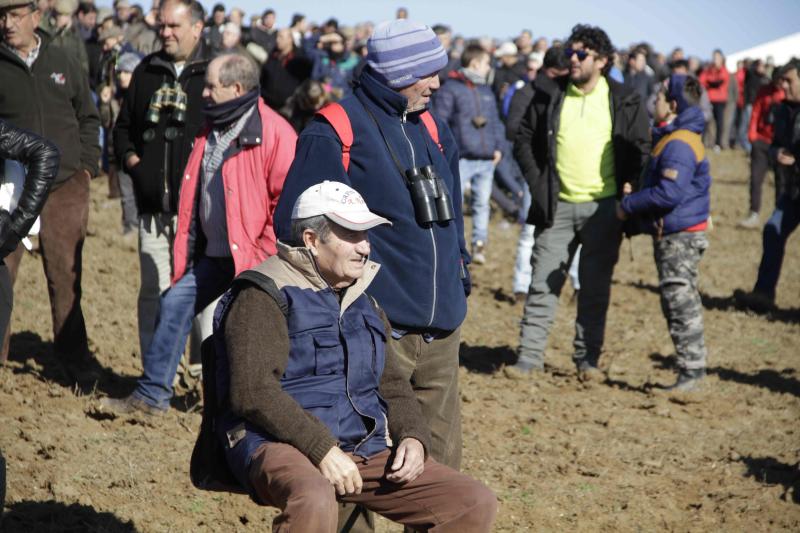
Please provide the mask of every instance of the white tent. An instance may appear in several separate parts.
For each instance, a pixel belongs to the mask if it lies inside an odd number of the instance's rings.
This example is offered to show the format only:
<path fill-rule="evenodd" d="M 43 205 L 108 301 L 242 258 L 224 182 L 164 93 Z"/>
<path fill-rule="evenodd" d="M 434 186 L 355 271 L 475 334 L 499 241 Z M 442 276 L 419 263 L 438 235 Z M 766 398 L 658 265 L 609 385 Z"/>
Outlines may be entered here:
<path fill-rule="evenodd" d="M 731 72 L 735 72 L 737 61 L 747 58 L 766 60 L 771 56 L 775 65 L 779 66 L 784 64 L 793 57 L 800 57 L 800 32 L 799 32 L 731 54 L 726 57 L 726 67 Z"/>

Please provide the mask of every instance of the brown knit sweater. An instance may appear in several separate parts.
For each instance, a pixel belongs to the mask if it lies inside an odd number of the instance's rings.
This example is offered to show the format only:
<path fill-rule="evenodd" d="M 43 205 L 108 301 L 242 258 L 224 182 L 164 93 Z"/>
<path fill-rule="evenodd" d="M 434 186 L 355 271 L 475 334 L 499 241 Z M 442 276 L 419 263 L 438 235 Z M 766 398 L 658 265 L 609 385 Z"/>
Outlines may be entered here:
<path fill-rule="evenodd" d="M 224 324 L 225 343 L 229 361 L 230 379 L 229 405 L 233 413 L 260 427 L 278 441 L 290 444 L 309 457 L 317 466 L 331 448 L 339 443 L 321 421 L 306 411 L 288 394 L 283 391 L 279 381 L 287 366 L 290 348 L 286 320 L 277 303 L 270 295 L 255 287 L 247 287 L 239 293 L 230 308 Z M 403 376 L 390 342 L 387 342 L 385 367 L 380 381 L 379 392 L 388 405 L 388 428 L 394 443 L 398 444 L 405 438 L 415 438 L 423 444 L 427 454 L 430 447 L 430 431 L 425 422 L 407 376 Z M 387 339 L 391 338 L 391 327 L 383 311 L 378 310 L 385 324 Z"/>

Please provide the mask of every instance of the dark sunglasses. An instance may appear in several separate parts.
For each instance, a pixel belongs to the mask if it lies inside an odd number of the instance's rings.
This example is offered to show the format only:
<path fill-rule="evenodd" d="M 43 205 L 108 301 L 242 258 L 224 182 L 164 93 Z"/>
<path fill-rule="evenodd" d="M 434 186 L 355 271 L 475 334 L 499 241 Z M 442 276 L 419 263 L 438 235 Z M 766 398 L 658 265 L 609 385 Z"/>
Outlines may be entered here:
<path fill-rule="evenodd" d="M 584 61 L 590 54 L 587 50 L 575 50 L 571 48 L 564 48 L 564 52 L 567 59 L 571 59 L 573 55 L 577 55 L 580 62 Z"/>

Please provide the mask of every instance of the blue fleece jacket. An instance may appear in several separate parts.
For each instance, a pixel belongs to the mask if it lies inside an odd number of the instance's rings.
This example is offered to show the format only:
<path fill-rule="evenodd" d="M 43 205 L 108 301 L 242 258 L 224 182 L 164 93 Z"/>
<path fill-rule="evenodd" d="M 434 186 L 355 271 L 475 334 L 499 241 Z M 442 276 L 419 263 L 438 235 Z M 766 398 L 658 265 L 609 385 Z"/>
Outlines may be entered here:
<path fill-rule="evenodd" d="M 686 109 L 671 123 L 661 128 L 655 128 L 653 132 L 653 149 L 642 189 L 623 198 L 622 209 L 630 215 L 642 214 L 649 222 L 646 229 L 653 233 L 668 234 L 678 232 L 708 220 L 710 208 L 710 191 L 711 180 L 710 169 L 700 137 L 706 124 L 702 110 L 695 105 Z"/>
<path fill-rule="evenodd" d="M 499 117 L 494 93 L 488 85 L 475 84 L 466 79 L 463 74 L 454 72 L 434 97 L 433 113 L 450 126 L 457 141 L 461 157 L 467 159 L 492 159 L 495 151 L 502 151 L 502 143 L 505 138 L 504 126 Z M 486 120 L 482 127 L 477 127 L 473 121 L 477 117 L 482 117 Z"/>
<path fill-rule="evenodd" d="M 298 140 L 295 159 L 289 171 L 274 217 L 277 237 L 288 243 L 291 239 L 291 212 L 296 199 L 307 187 L 325 180 L 341 181 L 359 191 L 372 211 L 390 220 L 394 226 L 380 226 L 370 230 L 371 259 L 381 264 L 382 268 L 367 292 L 379 302 L 395 328 L 427 331 L 451 331 L 461 324 L 466 314 L 466 296 L 469 291 L 469 277 L 465 266 L 469 261 L 464 239 L 458 160 L 459 153 L 450 129 L 441 120 L 436 120 L 443 154 L 433 141 L 417 113 L 406 113 L 407 98 L 374 79 L 368 66 L 362 73 L 353 94 L 340 102 L 348 114 L 354 134 L 349 173 L 343 167 L 341 142 L 332 127 L 322 117 L 316 117 L 303 131 Z M 389 152 L 374 121 L 366 111 L 365 106 L 371 111 L 404 169 L 432 164 L 448 188 L 456 215 L 453 221 L 423 227 L 416 222 L 410 193 Z"/>

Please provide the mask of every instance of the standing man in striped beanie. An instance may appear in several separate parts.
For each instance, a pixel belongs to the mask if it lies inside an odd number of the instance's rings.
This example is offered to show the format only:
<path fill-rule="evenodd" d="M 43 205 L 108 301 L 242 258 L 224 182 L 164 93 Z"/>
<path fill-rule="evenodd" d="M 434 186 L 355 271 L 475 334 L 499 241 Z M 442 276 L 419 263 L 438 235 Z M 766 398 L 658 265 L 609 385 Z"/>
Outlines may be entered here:
<path fill-rule="evenodd" d="M 440 87 L 438 72 L 448 63 L 447 54 L 430 27 L 404 19 L 378 24 L 368 42 L 367 64 L 357 81 L 352 95 L 323 110 L 300 134 L 295 155 L 275 214 L 276 230 L 280 240 L 290 241 L 292 208 L 302 192 L 323 180 L 341 181 L 358 191 L 373 211 L 393 223 L 372 229 L 370 258 L 383 266 L 367 291 L 384 309 L 392 326 L 389 349 L 397 353 L 401 368 L 410 381 L 432 433 L 432 444 L 424 451 L 442 464 L 458 469 L 461 455 L 461 432 L 458 378 L 460 327 L 467 311 L 466 300 L 470 287 L 462 214 L 458 150 L 450 128 L 427 111 L 432 94 Z"/>

